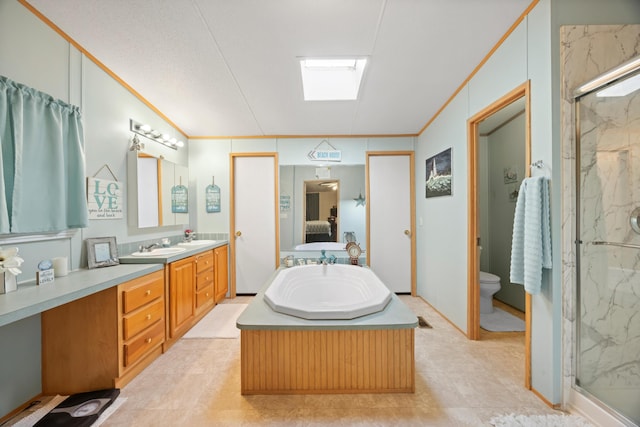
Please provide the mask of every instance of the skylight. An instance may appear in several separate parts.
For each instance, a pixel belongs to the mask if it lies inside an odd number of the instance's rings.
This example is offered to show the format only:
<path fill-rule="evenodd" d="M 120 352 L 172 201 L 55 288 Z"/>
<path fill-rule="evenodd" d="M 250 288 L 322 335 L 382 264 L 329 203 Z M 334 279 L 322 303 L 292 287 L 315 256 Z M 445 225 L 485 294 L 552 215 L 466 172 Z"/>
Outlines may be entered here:
<path fill-rule="evenodd" d="M 300 60 L 304 97 L 305 101 L 349 100 L 353 100 L 357 99 L 364 70 L 367 60 L 364 58 L 345 58 L 337 59 L 315 58 L 305 58 Z"/>

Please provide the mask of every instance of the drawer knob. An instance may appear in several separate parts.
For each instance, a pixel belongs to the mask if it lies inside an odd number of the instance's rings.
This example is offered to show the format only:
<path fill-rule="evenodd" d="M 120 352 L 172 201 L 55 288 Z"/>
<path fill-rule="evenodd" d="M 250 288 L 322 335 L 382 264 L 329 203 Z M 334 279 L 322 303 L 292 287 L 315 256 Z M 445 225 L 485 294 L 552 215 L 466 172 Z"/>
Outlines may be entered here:
<path fill-rule="evenodd" d="M 147 338 L 146 341 L 147 345 L 148 344 L 152 342 L 152 339 L 151 338 Z"/>
<path fill-rule="evenodd" d="M 147 296 L 151 294 L 151 290 L 147 290 L 145 293 L 146 296 L 147 294 Z"/>
<path fill-rule="evenodd" d="M 151 314 L 147 314 L 146 319 L 149 320 L 152 318 Z"/>
<path fill-rule="evenodd" d="M 206 297 L 209 297 L 209 293 L 206 293 Z"/>

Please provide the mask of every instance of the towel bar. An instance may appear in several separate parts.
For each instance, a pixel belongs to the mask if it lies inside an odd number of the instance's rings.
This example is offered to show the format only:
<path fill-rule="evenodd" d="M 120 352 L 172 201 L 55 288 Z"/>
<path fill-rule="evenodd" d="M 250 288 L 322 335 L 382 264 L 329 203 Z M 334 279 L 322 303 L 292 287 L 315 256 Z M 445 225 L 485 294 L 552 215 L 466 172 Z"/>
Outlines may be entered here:
<path fill-rule="evenodd" d="M 593 241 L 592 244 L 595 245 L 602 245 L 615 246 L 629 248 L 640 249 L 640 245 L 624 243 L 611 242 L 601 241 Z"/>

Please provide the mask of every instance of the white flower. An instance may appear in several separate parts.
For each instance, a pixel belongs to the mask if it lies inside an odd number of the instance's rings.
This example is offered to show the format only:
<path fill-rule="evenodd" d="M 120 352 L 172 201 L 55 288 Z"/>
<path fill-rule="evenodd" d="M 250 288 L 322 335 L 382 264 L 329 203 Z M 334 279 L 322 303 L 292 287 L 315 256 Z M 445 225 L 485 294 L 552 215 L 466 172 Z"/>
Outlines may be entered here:
<path fill-rule="evenodd" d="M 18 248 L 2 249 L 0 246 L 0 273 L 7 271 L 14 275 L 22 274 L 21 273 L 20 267 L 24 261 L 24 259 L 18 256 Z"/>

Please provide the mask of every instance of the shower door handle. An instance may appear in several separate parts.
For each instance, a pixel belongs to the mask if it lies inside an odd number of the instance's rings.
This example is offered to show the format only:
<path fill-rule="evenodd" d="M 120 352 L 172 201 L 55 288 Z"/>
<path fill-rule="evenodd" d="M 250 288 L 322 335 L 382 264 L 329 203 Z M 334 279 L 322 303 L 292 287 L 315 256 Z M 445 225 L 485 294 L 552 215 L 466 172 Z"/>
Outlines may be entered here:
<path fill-rule="evenodd" d="M 614 246 L 627 248 L 640 249 L 640 245 L 624 243 L 613 242 L 601 241 L 593 241 L 592 244 L 595 245 L 599 245 Z"/>

